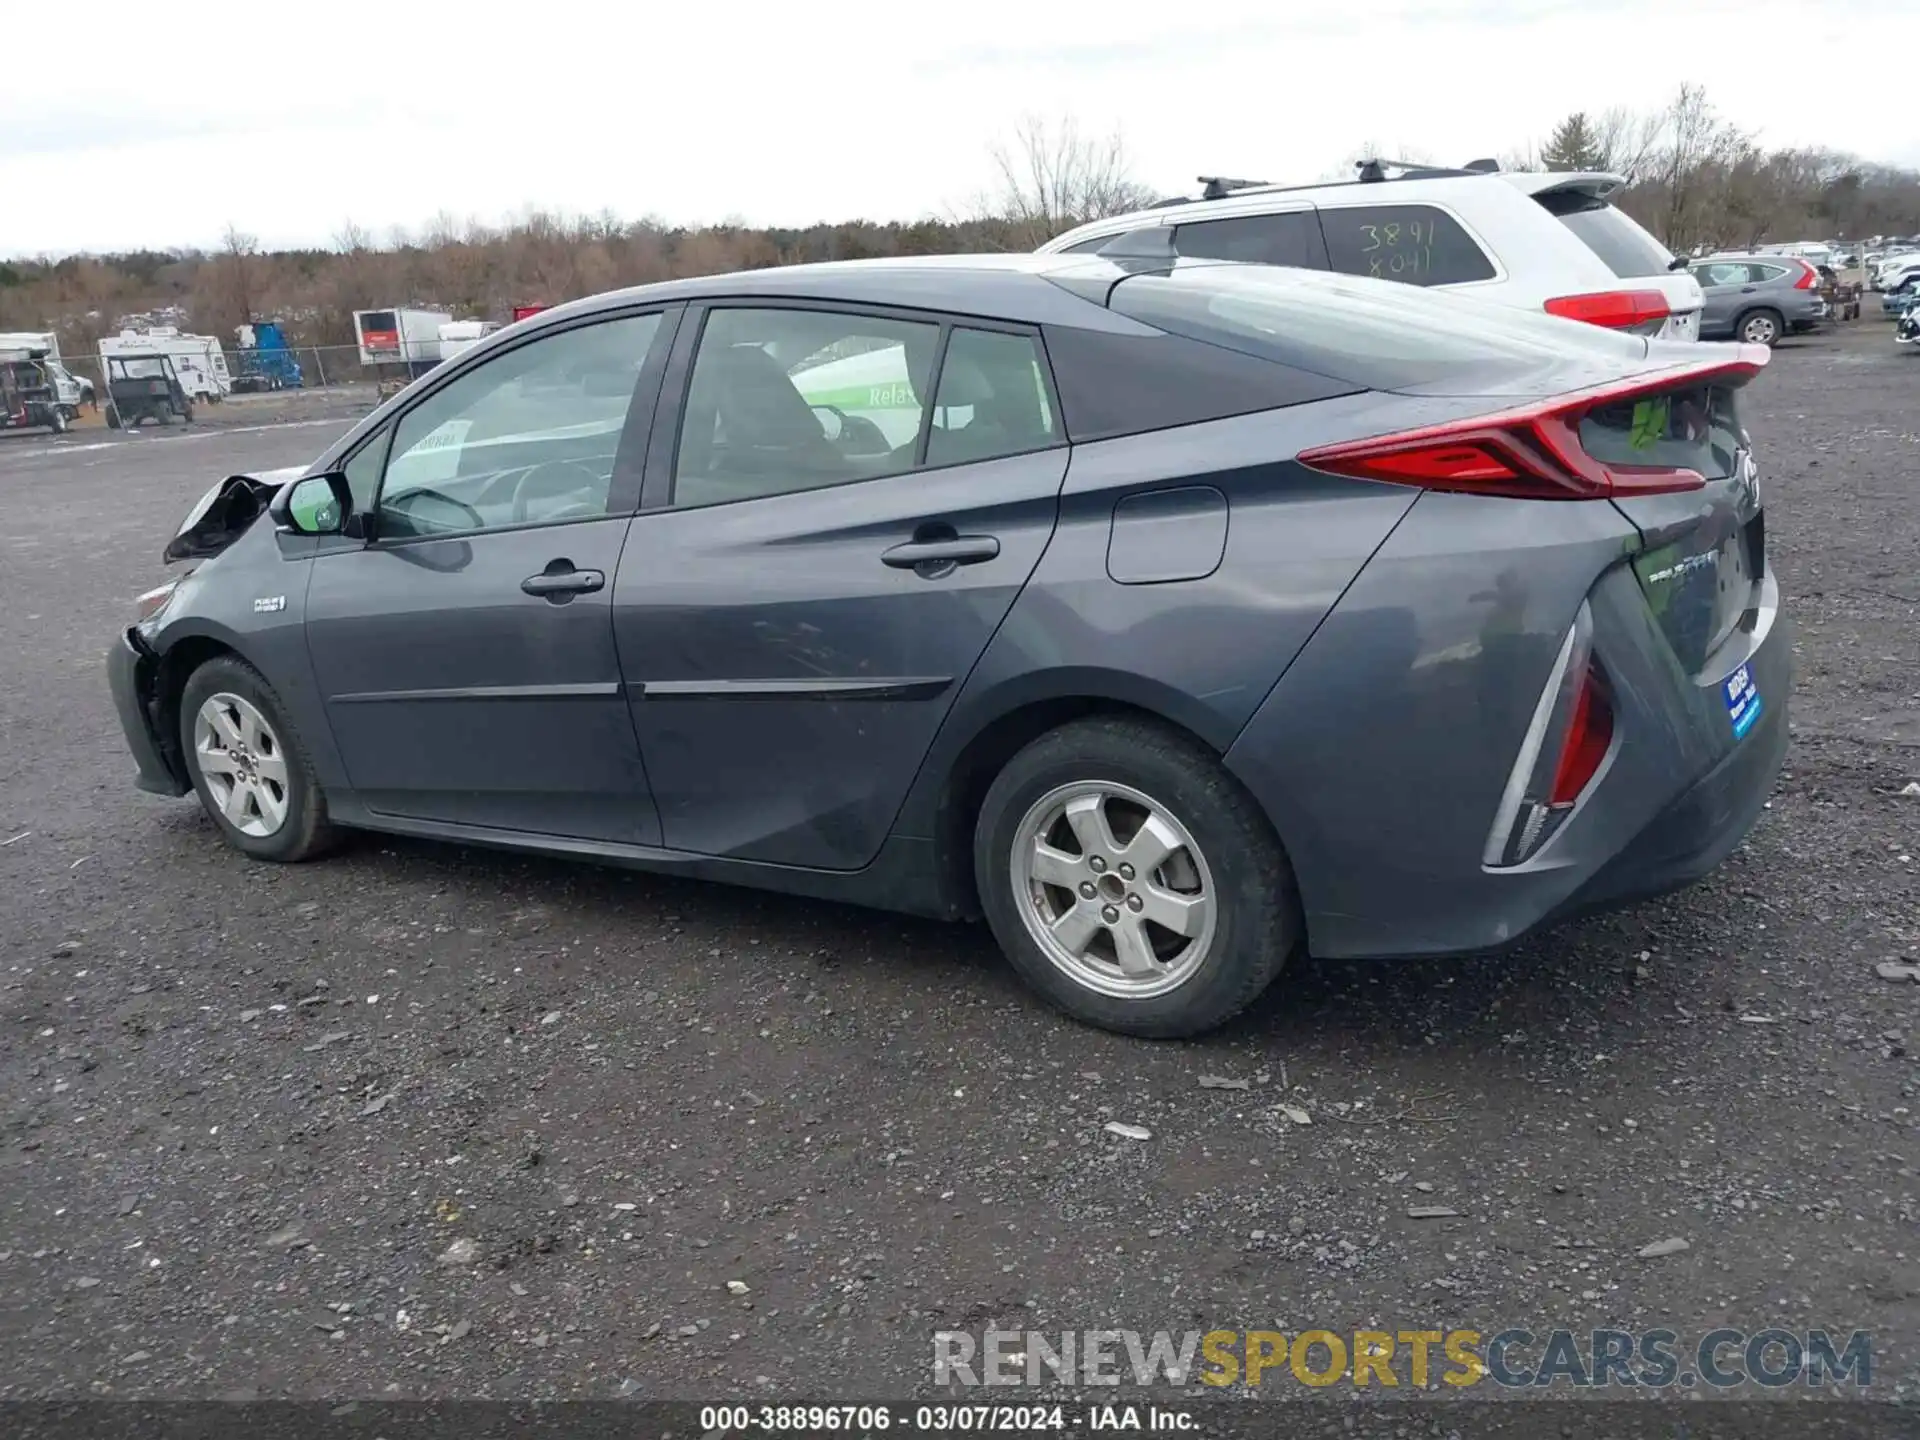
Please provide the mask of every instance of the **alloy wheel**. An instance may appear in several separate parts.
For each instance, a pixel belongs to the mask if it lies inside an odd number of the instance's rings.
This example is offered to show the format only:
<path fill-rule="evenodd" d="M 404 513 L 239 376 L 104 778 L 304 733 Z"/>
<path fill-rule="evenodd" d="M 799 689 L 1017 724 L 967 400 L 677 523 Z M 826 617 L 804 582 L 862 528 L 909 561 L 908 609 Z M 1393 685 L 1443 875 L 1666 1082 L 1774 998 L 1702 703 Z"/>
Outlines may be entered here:
<path fill-rule="evenodd" d="M 1143 999 L 1165 994 L 1187 981 L 1206 959 L 1214 939 L 1219 909 L 1212 873 L 1193 836 L 1168 809 L 1137 790 L 1112 782 L 1080 782 L 1055 788 L 1031 805 L 1013 835 L 1010 871 L 1017 907 L 1028 932 L 1052 964 L 1085 988 L 1116 998 Z"/>
<path fill-rule="evenodd" d="M 196 715 L 193 740 L 197 765 L 210 793 L 224 818 L 243 834 L 257 838 L 272 837 L 286 821 L 289 802 L 288 769 L 281 742 L 265 716 L 251 701 L 224 691 L 207 698 Z"/>

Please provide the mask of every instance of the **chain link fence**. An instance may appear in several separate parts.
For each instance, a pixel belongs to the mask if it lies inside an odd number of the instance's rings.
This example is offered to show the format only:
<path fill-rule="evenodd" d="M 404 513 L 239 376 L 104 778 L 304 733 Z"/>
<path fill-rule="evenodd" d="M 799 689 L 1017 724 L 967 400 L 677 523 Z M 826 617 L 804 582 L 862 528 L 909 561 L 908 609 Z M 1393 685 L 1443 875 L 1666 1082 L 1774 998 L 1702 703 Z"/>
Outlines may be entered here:
<path fill-rule="evenodd" d="M 239 421 L 250 412 L 297 413 L 319 407 L 329 414 L 370 406 L 433 366 L 426 363 L 365 365 L 356 346 L 295 346 L 280 350 L 248 351 L 233 347 L 194 346 L 172 336 L 141 346 L 117 346 L 111 339 L 100 352 L 62 355 L 56 363 L 77 385 L 78 403 L 72 406 L 72 422 L 82 425 L 104 424 L 113 358 L 167 353 L 184 391 L 202 419 Z M 76 388 L 60 385 L 63 400 Z"/>
<path fill-rule="evenodd" d="M 110 338 L 101 352 L 64 354 L 42 364 L 53 373 L 46 375 L 69 425 L 84 428 L 111 425 L 110 386 L 113 359 L 167 353 L 197 420 L 217 425 L 269 422 L 308 417 L 343 417 L 368 410 L 410 379 L 434 367 L 427 363 L 363 365 L 357 346 L 297 346 L 281 350 L 253 351 L 182 343 L 178 337 L 162 337 L 147 345 L 117 345 Z"/>
<path fill-rule="evenodd" d="M 215 400 L 274 391 L 379 385 L 412 377 L 404 364 L 364 365 L 357 346 L 297 346 L 281 350 L 249 351 L 228 347 L 199 349 L 170 341 L 146 347 L 109 348 L 97 354 L 66 356 L 60 361 L 73 376 L 93 384 L 103 395 L 109 360 L 116 354 L 167 352 L 183 385 L 195 399 Z M 420 373 L 430 366 L 415 365 L 412 373 Z"/>

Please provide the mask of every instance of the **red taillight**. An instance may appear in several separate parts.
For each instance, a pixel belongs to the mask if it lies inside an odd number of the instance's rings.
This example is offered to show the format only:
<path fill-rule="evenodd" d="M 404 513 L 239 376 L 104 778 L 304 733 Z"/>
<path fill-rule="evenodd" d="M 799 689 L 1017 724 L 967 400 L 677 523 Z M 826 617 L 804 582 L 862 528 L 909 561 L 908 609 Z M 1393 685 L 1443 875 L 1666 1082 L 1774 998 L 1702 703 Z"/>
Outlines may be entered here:
<path fill-rule="evenodd" d="M 1660 290 L 1629 290 L 1588 293 L 1551 298 L 1543 303 L 1547 313 L 1608 328 L 1623 329 L 1662 324 L 1673 313 L 1665 295 Z"/>
<path fill-rule="evenodd" d="M 1583 793 L 1598 771 L 1611 744 L 1613 728 L 1612 712 L 1597 671 L 1590 666 L 1585 674 L 1554 774 L 1548 801 L 1551 806 L 1571 805 Z"/>
<path fill-rule="evenodd" d="M 1529 406 L 1381 437 L 1326 446 L 1300 453 L 1298 462 L 1325 472 L 1430 489 L 1524 498 L 1574 500 L 1698 489 L 1706 483 L 1700 472 L 1672 467 L 1606 464 L 1589 455 L 1580 442 L 1580 421 L 1589 410 L 1720 377 L 1745 381 L 1766 364 L 1769 352 L 1763 346 L 1742 346 L 1739 361 L 1695 364 L 1548 399 Z"/>
<path fill-rule="evenodd" d="M 1615 725 L 1610 692 L 1593 646 L 1593 623 L 1590 605 L 1582 602 L 1542 690 L 1501 797 L 1483 855 L 1483 864 L 1495 868 L 1519 865 L 1535 857 L 1570 819 L 1584 795 L 1597 783 L 1613 746 Z"/>
<path fill-rule="evenodd" d="M 1802 273 L 1793 283 L 1793 288 L 1800 290 L 1811 290 L 1819 283 L 1819 276 L 1817 270 L 1808 262 L 1801 260 L 1800 264 Z"/>

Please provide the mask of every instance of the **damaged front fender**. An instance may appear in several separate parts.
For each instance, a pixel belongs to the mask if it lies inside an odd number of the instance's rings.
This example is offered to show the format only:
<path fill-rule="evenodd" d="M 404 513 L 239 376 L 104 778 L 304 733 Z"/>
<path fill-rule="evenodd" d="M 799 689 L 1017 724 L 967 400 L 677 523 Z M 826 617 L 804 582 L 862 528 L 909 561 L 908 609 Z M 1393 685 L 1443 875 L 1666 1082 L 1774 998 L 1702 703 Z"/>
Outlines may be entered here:
<path fill-rule="evenodd" d="M 227 549 L 263 515 L 271 498 L 286 484 L 305 472 L 305 466 L 253 475 L 233 475 L 212 487 L 195 505 L 162 553 L 166 562 L 210 558 Z"/>

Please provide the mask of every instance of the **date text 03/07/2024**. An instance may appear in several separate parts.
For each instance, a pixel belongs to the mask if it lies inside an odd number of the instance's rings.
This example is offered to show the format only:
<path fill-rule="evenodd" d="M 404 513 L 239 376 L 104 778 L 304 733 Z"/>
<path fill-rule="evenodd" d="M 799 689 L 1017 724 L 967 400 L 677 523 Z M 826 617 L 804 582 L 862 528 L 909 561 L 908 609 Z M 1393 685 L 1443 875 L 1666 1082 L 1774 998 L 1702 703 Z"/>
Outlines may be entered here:
<path fill-rule="evenodd" d="M 1187 1410 L 1156 1405 L 1100 1404 L 1083 1406 L 933 1403 L 910 1405 L 702 1405 L 698 1419 L 704 1434 L 843 1432 L 854 1435 L 899 1431 L 903 1433 L 1046 1433 L 1073 1430 L 1177 1433 L 1197 1429 L 1198 1419 Z"/>

